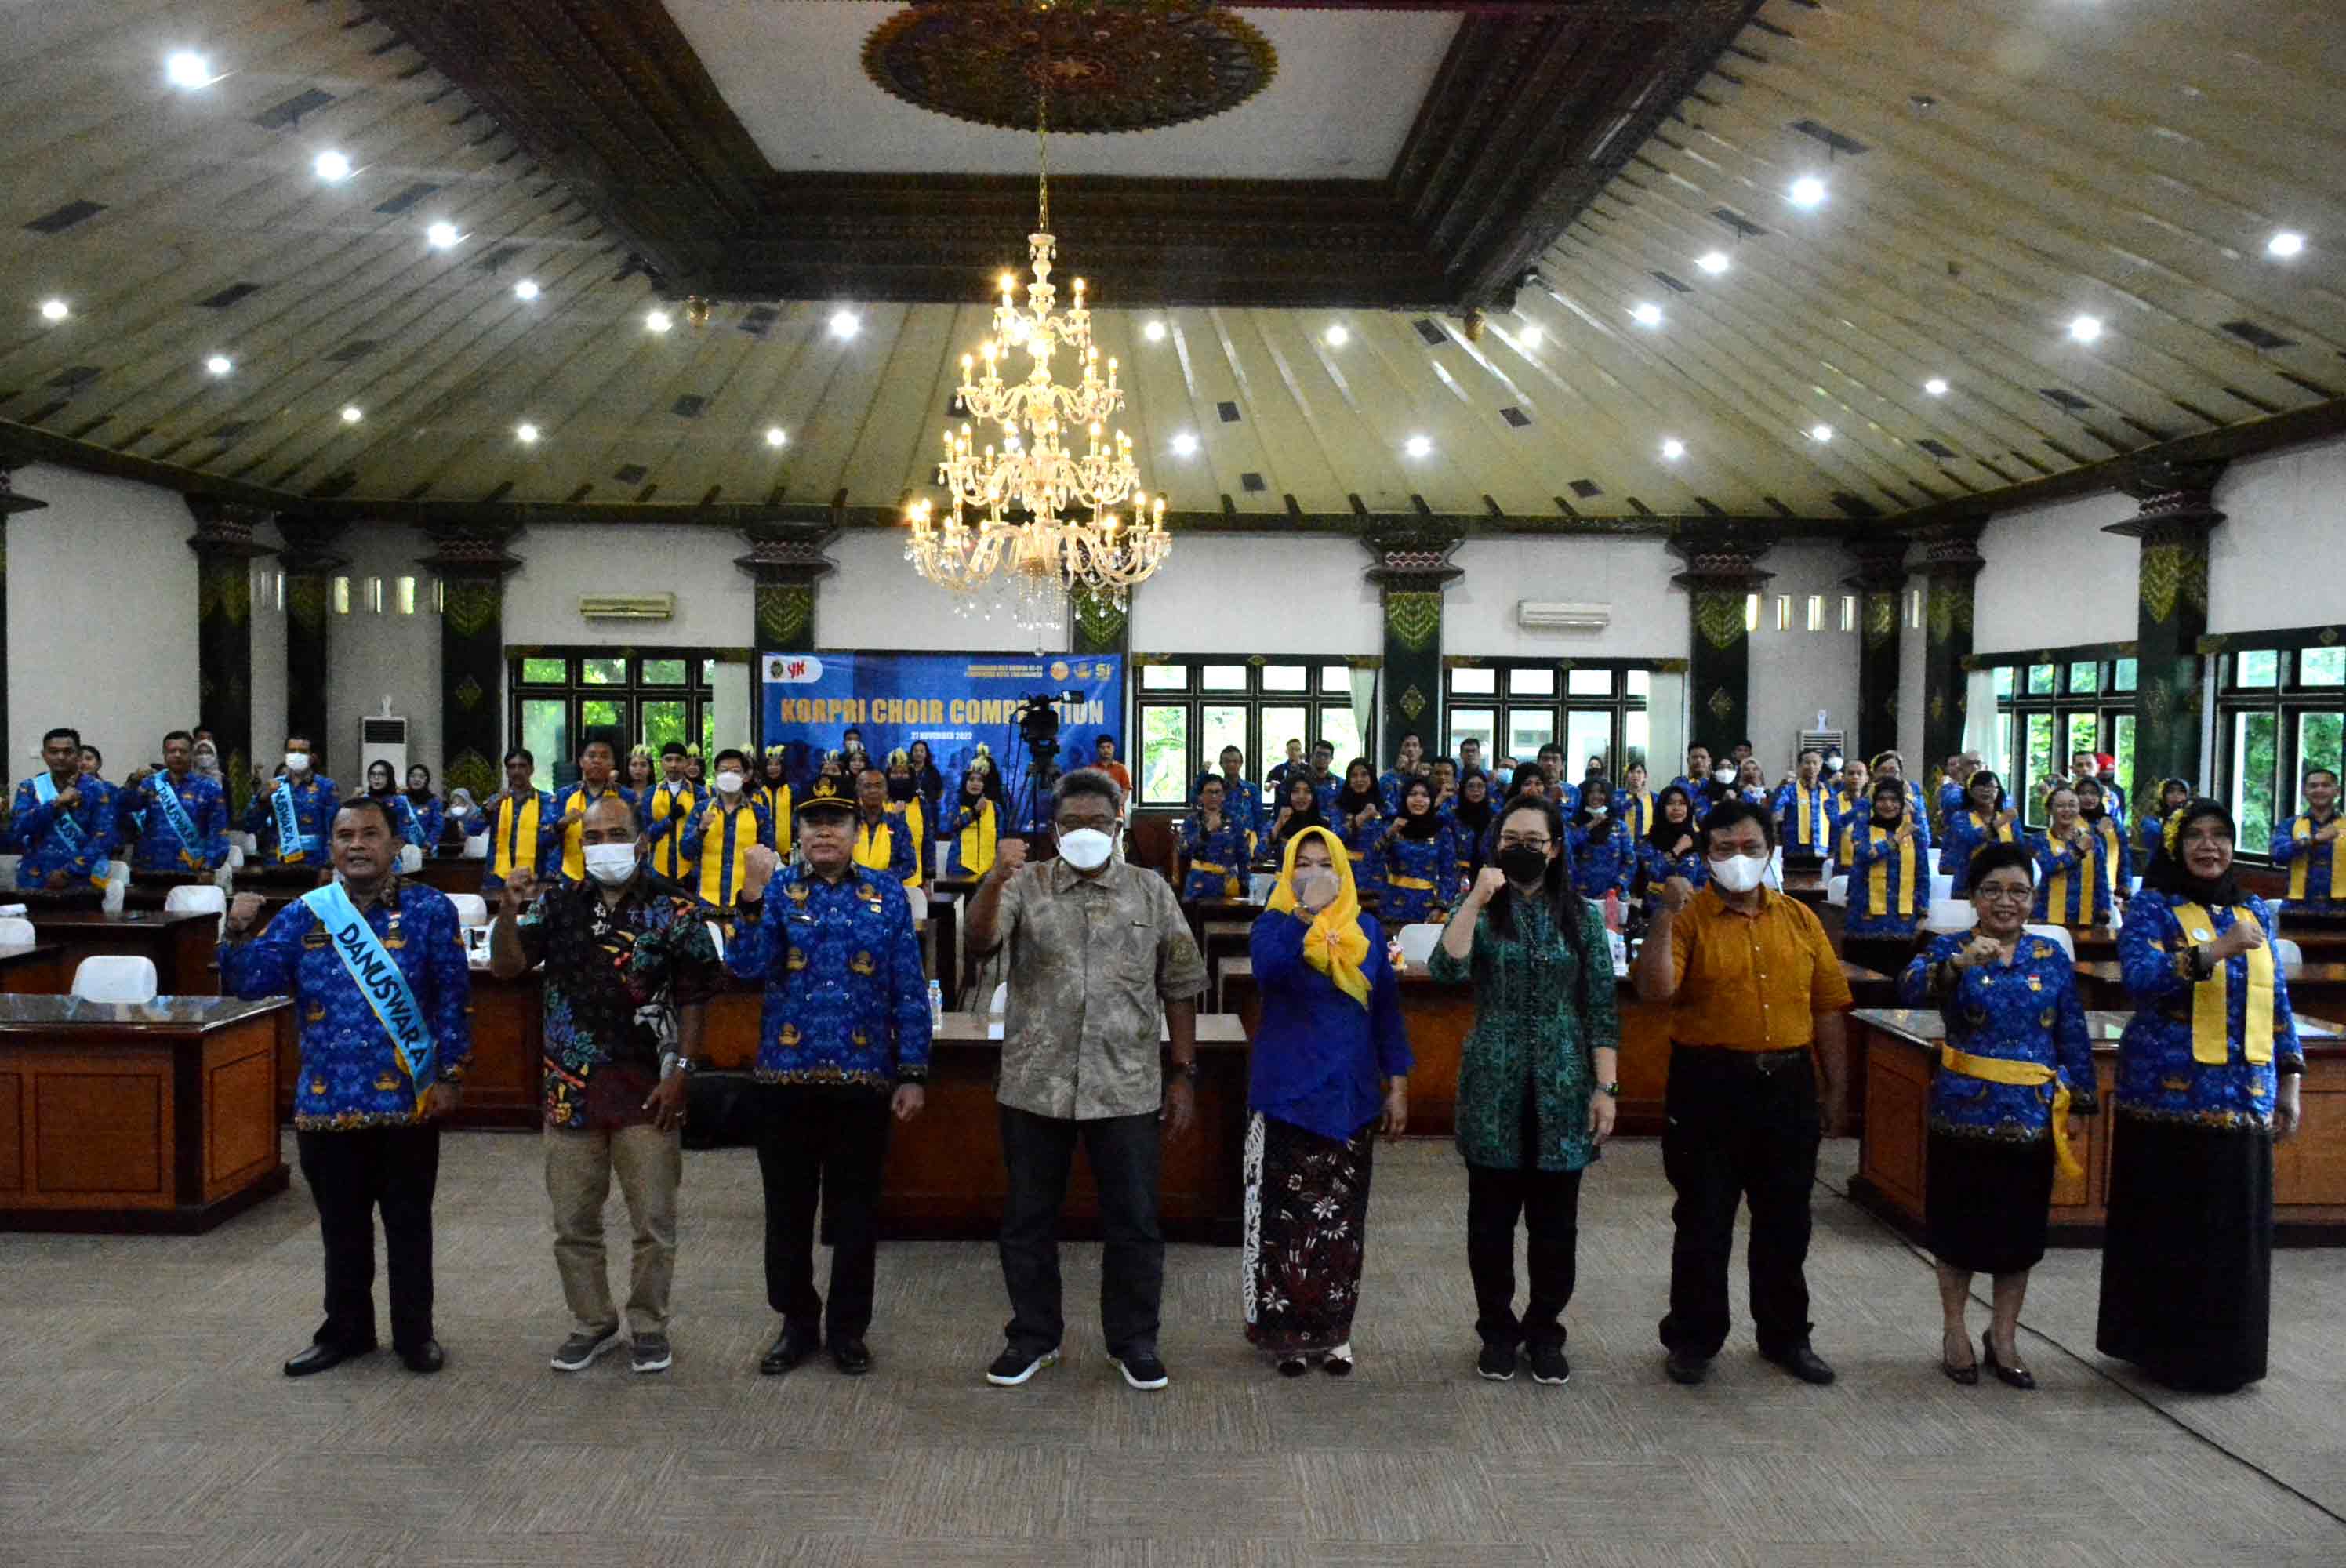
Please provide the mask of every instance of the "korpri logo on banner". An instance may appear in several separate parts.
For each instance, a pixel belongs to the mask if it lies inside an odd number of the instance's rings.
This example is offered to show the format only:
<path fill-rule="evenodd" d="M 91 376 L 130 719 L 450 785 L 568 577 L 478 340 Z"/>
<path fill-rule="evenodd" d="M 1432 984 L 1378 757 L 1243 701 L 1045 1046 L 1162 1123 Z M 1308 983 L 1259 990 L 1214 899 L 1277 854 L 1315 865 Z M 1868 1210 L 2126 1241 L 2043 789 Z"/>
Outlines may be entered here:
<path fill-rule="evenodd" d="M 823 664 L 820 657 L 810 655 L 769 655 L 764 677 L 765 682 L 774 684 L 804 684 L 820 682 L 823 677 Z"/>

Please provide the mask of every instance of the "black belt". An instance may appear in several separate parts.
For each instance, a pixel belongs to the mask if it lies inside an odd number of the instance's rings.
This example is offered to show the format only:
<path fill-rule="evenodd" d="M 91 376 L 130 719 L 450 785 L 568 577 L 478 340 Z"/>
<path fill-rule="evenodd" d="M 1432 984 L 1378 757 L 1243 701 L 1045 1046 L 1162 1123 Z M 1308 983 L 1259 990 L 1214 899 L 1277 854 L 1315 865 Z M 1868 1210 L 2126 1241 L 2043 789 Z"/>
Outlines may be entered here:
<path fill-rule="evenodd" d="M 1729 1047 L 1689 1044 L 1672 1041 L 1673 1052 L 1698 1053 L 1705 1064 L 1722 1066 L 1734 1064 L 1763 1076 L 1808 1065 L 1811 1049 L 1806 1046 L 1784 1050 L 1749 1051 Z"/>

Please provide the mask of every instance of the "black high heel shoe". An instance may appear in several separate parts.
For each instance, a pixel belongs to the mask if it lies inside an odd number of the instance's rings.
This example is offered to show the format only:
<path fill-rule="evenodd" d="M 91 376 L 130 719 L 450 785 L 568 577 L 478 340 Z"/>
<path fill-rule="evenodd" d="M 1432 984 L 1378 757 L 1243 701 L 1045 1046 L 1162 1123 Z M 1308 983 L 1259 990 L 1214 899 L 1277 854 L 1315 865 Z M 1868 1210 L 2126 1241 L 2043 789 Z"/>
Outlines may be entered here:
<path fill-rule="evenodd" d="M 2023 1366 L 2017 1364 L 2006 1365 L 2000 1361 L 1994 1349 L 1990 1336 L 1984 1333 L 1982 1343 L 1983 1353 L 1987 1366 L 1998 1380 L 2014 1389 L 2033 1391 L 2037 1386 L 2033 1375 Z"/>
<path fill-rule="evenodd" d="M 1942 1370 L 1948 1379 L 1958 1385 L 1967 1387 L 1976 1386 L 1979 1380 L 1979 1369 L 1975 1362 L 1970 1365 L 1959 1366 L 1945 1359 L 1944 1339 L 1943 1334 L 1943 1349 Z"/>

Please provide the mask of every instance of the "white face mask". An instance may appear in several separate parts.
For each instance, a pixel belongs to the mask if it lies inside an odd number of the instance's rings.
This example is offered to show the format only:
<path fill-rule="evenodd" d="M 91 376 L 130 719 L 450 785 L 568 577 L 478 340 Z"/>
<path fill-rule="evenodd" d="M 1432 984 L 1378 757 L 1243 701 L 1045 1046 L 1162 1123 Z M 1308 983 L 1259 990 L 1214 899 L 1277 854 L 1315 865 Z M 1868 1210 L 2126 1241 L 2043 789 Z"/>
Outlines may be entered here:
<path fill-rule="evenodd" d="M 1767 864 L 1766 858 L 1739 854 L 1723 860 L 1713 860 L 1708 862 L 1711 880 L 1729 891 L 1738 893 L 1751 891 L 1760 885 Z"/>
<path fill-rule="evenodd" d="M 307 771 L 311 765 L 311 759 L 308 754 L 303 752 L 290 752 L 285 755 L 284 765 L 289 773 L 300 774 Z"/>
<path fill-rule="evenodd" d="M 1714 769 L 1712 775 L 1714 780 L 1724 785 L 1730 785 L 1735 782 L 1737 776 L 1735 769 L 1730 766 L 1722 765 Z"/>
<path fill-rule="evenodd" d="M 743 776 L 737 771 L 728 770 L 717 773 L 714 781 L 718 792 L 727 795 L 735 795 L 740 792 L 744 784 Z"/>
<path fill-rule="evenodd" d="M 1093 829 L 1080 829 L 1061 836 L 1058 841 L 1059 855 L 1080 871 L 1093 871 L 1105 864 L 1112 854 L 1115 840 L 1110 833 Z"/>
<path fill-rule="evenodd" d="M 635 845 L 630 842 L 584 845 L 583 859 L 586 871 L 596 881 L 606 887 L 617 887 L 625 884 L 634 876 L 638 864 Z"/>
<path fill-rule="evenodd" d="M 1604 818 L 1609 814 L 1609 808 L 1604 804 L 1599 803 L 1587 805 L 1586 809 L 1589 816 L 1593 818 Z"/>

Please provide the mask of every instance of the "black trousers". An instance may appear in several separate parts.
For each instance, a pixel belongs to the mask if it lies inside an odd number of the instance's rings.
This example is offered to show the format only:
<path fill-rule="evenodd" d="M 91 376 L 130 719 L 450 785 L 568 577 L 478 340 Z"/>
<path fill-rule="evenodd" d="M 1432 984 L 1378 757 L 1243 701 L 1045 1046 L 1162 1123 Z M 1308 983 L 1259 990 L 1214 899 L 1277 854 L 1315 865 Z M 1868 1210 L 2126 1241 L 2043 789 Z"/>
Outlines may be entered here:
<path fill-rule="evenodd" d="M 1164 1245 L 1158 1215 L 1161 1125 L 1157 1112 L 1081 1121 L 1044 1116 L 1003 1105 L 999 1109 L 1008 1189 L 998 1249 L 1014 1314 L 1005 1330 L 1008 1345 L 1034 1354 L 1057 1348 L 1065 1332 L 1056 1227 L 1077 1142 L 1082 1141 L 1099 1196 L 1105 1244 L 1100 1312 L 1107 1349 L 1117 1357 L 1157 1349 L 1164 1268 Z"/>
<path fill-rule="evenodd" d="M 1810 1327 L 1803 1268 L 1811 1231 L 1810 1197 L 1821 1134 L 1821 1114 L 1813 1068 L 1807 1054 L 1756 1054 L 1673 1044 L 1666 1101 L 1664 1169 L 1677 1194 L 1669 1310 L 1658 1330 L 1668 1349 L 1706 1358 L 1719 1354 L 1729 1329 L 1727 1276 L 1738 1205 L 1748 1199 L 1751 1219 L 1747 1257 L 1751 1307 L 1760 1351 L 1776 1356 L 1808 1344 Z"/>
<path fill-rule="evenodd" d="M 878 1201 L 891 1116 L 891 1095 L 869 1087 L 765 1084 L 759 1087 L 758 1160 L 766 1200 L 764 1260 L 769 1304 L 789 1326 L 811 1335 L 820 1327 L 832 1342 L 862 1337 L 871 1323 L 875 1288 Z M 832 1249 L 828 1310 L 813 1285 L 813 1251 L 818 1200 L 821 1207 L 824 1237 Z"/>
<path fill-rule="evenodd" d="M 1467 1251 L 1478 1312 L 1476 1330 L 1485 1343 L 1511 1349 L 1524 1343 L 1562 1345 L 1567 1337 L 1560 1319 L 1573 1293 L 1576 1276 L 1577 1211 L 1583 1171 L 1507 1170 L 1472 1165 L 1468 1166 Z M 1520 1321 L 1515 1312 L 1515 1235 L 1519 1215 L 1525 1228 L 1529 1298 Z"/>
<path fill-rule="evenodd" d="M 374 1210 L 380 1209 L 384 1237 L 393 1343 L 401 1351 L 415 1349 L 433 1338 L 434 1241 L 432 1213 L 440 1155 L 440 1127 L 435 1122 L 420 1125 L 297 1132 L 298 1162 L 318 1210 L 324 1257 L 324 1322 L 313 1336 L 316 1342 L 361 1349 L 378 1344 L 372 1290 L 374 1275 Z"/>

